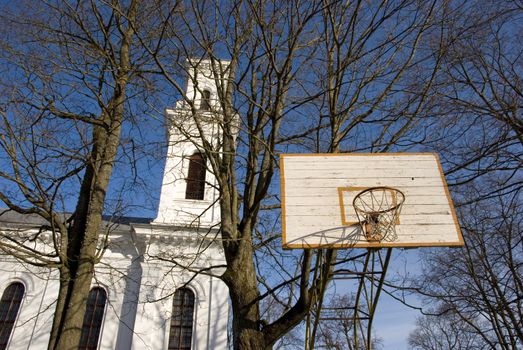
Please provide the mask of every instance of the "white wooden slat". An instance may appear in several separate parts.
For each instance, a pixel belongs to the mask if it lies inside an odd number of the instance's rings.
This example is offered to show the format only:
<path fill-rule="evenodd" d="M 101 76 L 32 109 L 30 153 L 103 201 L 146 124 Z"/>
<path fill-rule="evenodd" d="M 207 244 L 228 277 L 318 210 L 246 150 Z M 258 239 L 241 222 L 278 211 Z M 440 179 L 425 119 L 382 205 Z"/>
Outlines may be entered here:
<path fill-rule="evenodd" d="M 286 195 L 284 199 L 288 205 L 312 205 L 306 199 L 314 196 L 314 204 L 323 204 L 328 205 L 339 202 L 339 197 L 337 188 L 322 189 L 318 188 L 310 188 L 305 190 Z M 405 191 L 405 187 L 400 189 L 405 195 L 405 204 L 422 203 L 438 203 L 441 201 L 448 202 L 447 196 L 444 189 L 438 189 L 434 188 L 429 191 L 424 188 L 410 188 L 410 190 Z M 357 192 L 351 193 L 343 192 L 342 194 L 344 203 L 351 203 Z M 425 192 L 422 194 L 411 194 L 413 193 L 412 189 L 416 189 L 416 192 Z"/>
<path fill-rule="evenodd" d="M 443 194 L 432 196 L 424 195 L 426 196 L 414 196 L 406 195 L 405 205 L 410 205 L 439 204 L 448 205 L 448 198 Z M 315 196 L 314 206 L 339 206 L 339 198 L 336 196 L 330 195 L 332 196 Z M 310 206 L 311 204 L 305 200 L 308 196 L 303 195 L 301 196 L 286 196 L 285 201 L 287 206 Z M 344 206 L 351 206 L 354 196 L 343 196 Z"/>
<path fill-rule="evenodd" d="M 293 216 L 288 216 L 286 222 L 287 225 L 302 225 L 312 229 L 315 227 L 325 228 L 343 226 L 339 217 L 329 217 L 305 215 L 297 215 Z M 400 214 L 400 225 L 414 225 L 437 224 L 453 224 L 453 218 L 451 214 L 440 213 L 429 215 L 423 218 L 419 215 L 408 215 Z M 358 220 L 355 216 L 353 220 L 349 221 L 354 222 Z"/>
<path fill-rule="evenodd" d="M 344 226 L 344 225 L 339 216 L 338 217 L 331 215 L 294 215 L 286 217 L 286 223 L 287 227 L 296 225 L 299 226 L 304 226 L 308 228 L 317 227 L 324 227 L 324 228 Z M 445 224 L 454 223 L 452 214 L 450 213 L 441 212 L 435 214 L 420 216 L 422 215 L 400 215 L 400 225 L 405 225 L 409 224 L 414 225 L 427 225 L 444 223 Z M 357 222 L 356 216 L 346 217 L 347 221 L 353 222 Z M 354 220 L 350 219 L 354 218 Z"/>
<path fill-rule="evenodd" d="M 446 196 L 446 192 L 442 185 L 438 186 L 433 186 L 429 187 L 419 186 L 399 187 L 397 186 L 393 187 L 401 191 L 408 197 L 419 197 L 442 196 Z M 315 189 L 308 188 L 307 191 L 286 191 L 286 198 L 295 198 L 308 197 L 311 195 L 309 191 Z M 315 198 L 321 197 L 330 198 L 334 192 L 338 192 L 338 187 L 334 188 L 328 188 L 329 193 L 324 190 L 315 192 L 313 191 Z M 347 192 L 354 192 L 353 195 L 360 192 L 362 190 L 352 190 L 350 191 L 346 188 L 351 186 L 339 186 L 339 188 L 343 188 L 344 195 Z"/>
<path fill-rule="evenodd" d="M 293 162 L 289 162 L 286 158 L 285 164 L 290 164 L 292 169 L 303 170 L 319 169 L 323 168 L 328 169 L 347 169 L 349 163 L 351 169 L 368 169 L 369 165 L 368 161 L 357 161 L 351 160 L 347 165 L 346 160 L 335 162 L 327 161 L 319 163 L 313 163 L 305 161 Z M 432 159 L 428 160 L 418 160 L 414 163 L 409 160 L 397 160 L 392 164 L 376 164 L 371 168 L 376 169 L 388 169 L 392 168 L 399 169 L 409 168 L 422 169 L 433 169 L 435 164 L 438 164 Z"/>
<path fill-rule="evenodd" d="M 445 241 L 454 242 L 458 241 L 455 234 L 456 230 L 454 225 L 428 225 L 426 229 L 421 233 L 406 232 L 406 227 L 397 227 L 396 233 L 398 237 L 398 242 L 412 243 L 414 242 L 425 243 Z M 313 238 L 319 239 L 326 238 L 339 239 L 345 237 L 354 237 L 363 240 L 360 229 L 354 228 L 339 228 L 337 229 L 312 231 L 304 230 L 295 231 L 293 235 L 287 235 L 286 239 L 288 243 L 292 243 L 293 240 L 303 239 L 303 237 L 307 236 L 309 241 Z"/>
<path fill-rule="evenodd" d="M 431 178 L 440 178 L 440 174 L 439 169 L 431 168 L 424 169 L 412 168 L 382 168 L 378 169 L 370 168 L 361 168 L 357 169 L 350 167 L 345 169 L 341 168 L 335 169 L 308 169 L 310 170 L 296 169 L 291 168 L 285 171 L 285 177 L 286 181 L 289 181 L 301 179 L 307 180 L 316 179 L 320 181 L 324 179 L 351 179 L 370 178 L 378 176 L 381 177 L 384 172 L 386 173 L 388 178 L 410 178 L 414 177 Z"/>
<path fill-rule="evenodd" d="M 352 248 L 377 247 L 395 247 L 399 248 L 406 247 L 435 246 L 461 246 L 463 242 L 459 241 L 448 240 L 448 237 L 434 236 L 429 238 L 426 242 L 419 242 L 416 237 L 406 238 L 400 243 L 398 242 L 382 242 L 378 245 L 370 243 L 362 239 L 360 240 L 347 240 L 334 237 L 327 237 L 315 238 L 313 244 L 309 238 L 309 240 L 305 239 L 287 240 L 285 246 L 292 248 L 313 248 L 335 246 L 338 248 L 344 248 L 348 249 Z"/>
<path fill-rule="evenodd" d="M 435 155 L 429 153 L 425 154 L 408 153 L 396 154 L 367 154 L 362 153 L 358 154 L 338 154 L 320 155 L 322 154 L 315 155 L 307 154 L 305 155 L 281 154 L 287 164 L 296 163 L 323 163 L 327 164 L 331 162 L 335 163 L 339 162 L 340 163 L 351 162 L 376 163 L 385 161 L 387 162 L 402 161 L 406 162 L 429 161 L 433 161 L 436 159 Z"/>
<path fill-rule="evenodd" d="M 291 216 L 296 214 L 300 215 L 299 213 L 313 214 L 326 213 L 340 213 L 342 209 L 340 205 L 336 204 L 330 205 L 325 204 L 321 205 L 306 205 L 306 203 L 300 204 L 286 204 L 286 213 Z M 444 201 L 431 203 L 413 203 L 410 201 L 402 206 L 402 214 L 411 213 L 411 214 L 432 213 L 436 213 L 444 211 L 450 211 L 448 204 L 449 203 Z M 350 203 L 342 208 L 345 212 L 354 210 Z"/>
<path fill-rule="evenodd" d="M 341 209 L 338 207 L 328 206 L 330 207 L 299 207 L 301 210 L 293 210 L 297 207 L 286 207 L 286 217 L 301 216 L 311 216 L 320 217 L 323 221 L 327 217 L 331 217 L 335 220 L 341 220 Z M 433 215 L 451 215 L 451 212 L 447 206 L 443 205 L 425 205 L 421 206 L 408 206 L 402 209 L 400 214 L 407 215 L 416 215 L 421 217 Z M 352 215 L 353 211 L 350 209 L 345 211 L 346 214 Z"/>
<path fill-rule="evenodd" d="M 393 242 L 383 242 L 378 245 L 374 244 L 370 244 L 364 240 L 348 240 L 330 237 L 324 237 L 315 239 L 319 244 L 312 244 L 310 241 L 301 239 L 289 241 L 287 247 L 294 248 L 310 248 L 327 247 L 334 245 L 340 248 L 348 248 L 346 249 L 364 247 L 396 247 L 400 248 L 405 247 L 434 246 L 459 246 L 462 244 L 458 241 L 450 241 L 445 237 L 438 237 L 434 236 L 430 241 L 424 242 L 419 242 L 415 239 L 405 239 L 403 243 L 401 244 Z"/>
<path fill-rule="evenodd" d="M 312 179 L 308 179 L 296 181 L 285 181 L 286 195 L 291 195 L 295 192 L 289 192 L 297 190 L 298 191 L 311 188 L 324 188 L 337 190 L 338 187 L 368 187 L 385 186 L 401 188 L 406 187 L 418 187 L 427 188 L 441 186 L 443 185 L 441 178 L 423 178 L 417 177 L 413 178 L 409 177 L 393 178 L 380 178 L 376 177 L 372 178 L 367 178 L 363 177 L 358 179 L 353 178 L 341 179 L 324 179 L 318 180 Z"/>

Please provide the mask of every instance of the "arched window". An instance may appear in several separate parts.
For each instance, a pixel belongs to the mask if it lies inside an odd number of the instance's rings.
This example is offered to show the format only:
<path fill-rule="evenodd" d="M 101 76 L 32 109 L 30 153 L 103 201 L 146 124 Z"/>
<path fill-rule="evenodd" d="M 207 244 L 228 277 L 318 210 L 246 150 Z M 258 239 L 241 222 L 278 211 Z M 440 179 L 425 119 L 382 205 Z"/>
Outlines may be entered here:
<path fill-rule="evenodd" d="M 186 288 L 181 288 L 176 291 L 174 295 L 172 315 L 170 324 L 169 343 L 168 350 L 190 350 L 191 348 L 192 331 L 193 325 L 194 301 L 194 293 L 190 290 Z"/>
<path fill-rule="evenodd" d="M 200 110 L 207 111 L 211 109 L 211 92 L 208 90 L 203 90 L 202 92 L 202 96 L 200 106 Z"/>
<path fill-rule="evenodd" d="M 18 281 L 9 285 L 4 291 L 0 300 L 0 350 L 6 349 L 17 318 L 21 303 L 24 295 L 25 289 L 24 285 Z"/>
<path fill-rule="evenodd" d="M 189 159 L 189 166 L 187 180 L 186 194 L 185 198 L 188 199 L 203 200 L 204 198 L 205 185 L 206 167 L 206 161 L 204 156 L 200 153 L 194 153 Z"/>
<path fill-rule="evenodd" d="M 87 301 L 86 314 L 85 312 L 83 323 L 81 336 L 79 350 L 96 350 L 98 346 L 98 342 L 101 330 L 107 296 L 107 295 L 104 289 L 99 287 L 94 287 L 89 293 Z"/>

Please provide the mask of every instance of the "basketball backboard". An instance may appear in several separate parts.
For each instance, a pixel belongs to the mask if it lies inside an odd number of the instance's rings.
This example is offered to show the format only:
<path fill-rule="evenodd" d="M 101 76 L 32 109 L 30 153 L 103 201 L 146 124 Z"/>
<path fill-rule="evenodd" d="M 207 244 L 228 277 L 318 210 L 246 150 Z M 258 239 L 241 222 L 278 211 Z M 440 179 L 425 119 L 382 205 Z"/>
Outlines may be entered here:
<path fill-rule="evenodd" d="M 462 246 L 463 241 L 456 215 L 437 154 L 425 153 L 395 153 L 373 154 L 354 153 L 352 154 L 284 154 L 280 155 L 283 247 L 288 248 L 309 248 L 332 247 L 338 248 L 361 247 L 408 247 L 431 246 Z M 398 201 L 397 195 L 404 195 L 404 201 L 398 217 L 394 218 L 395 226 L 395 233 L 377 242 L 366 238 L 353 204 L 355 196 L 371 187 L 381 187 L 385 189 L 381 201 L 387 200 L 394 206 Z M 400 192 L 392 191 L 386 188 L 392 188 Z"/>

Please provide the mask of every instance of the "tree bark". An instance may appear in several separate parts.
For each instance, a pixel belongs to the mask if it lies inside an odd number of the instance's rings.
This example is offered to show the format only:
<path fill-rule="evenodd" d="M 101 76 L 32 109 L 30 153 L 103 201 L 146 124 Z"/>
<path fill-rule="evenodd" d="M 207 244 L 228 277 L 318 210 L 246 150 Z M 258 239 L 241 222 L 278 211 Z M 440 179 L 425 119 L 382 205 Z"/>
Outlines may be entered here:
<path fill-rule="evenodd" d="M 237 252 L 238 252 L 230 262 L 227 270 L 223 277 L 223 279 L 229 288 L 232 306 L 233 318 L 233 325 L 234 349 L 265 349 L 266 345 L 260 323 L 259 298 L 258 286 L 256 284 L 256 273 L 253 258 L 252 244 L 248 238 L 240 241 Z"/>
<path fill-rule="evenodd" d="M 123 98 L 121 94 L 125 89 L 126 79 L 121 79 L 120 84 L 120 93 L 114 100 L 115 104 L 112 116 L 106 115 L 104 119 L 111 122 L 108 132 L 99 127 L 95 127 L 94 136 L 95 143 L 93 147 L 92 156 L 93 161 L 89 165 L 85 175 L 81 193 L 75 217 L 69 241 L 68 261 L 69 269 L 65 272 L 71 275 L 63 279 L 67 284 L 67 288 L 61 287 L 58 299 L 61 304 L 64 298 L 66 307 L 62 310 L 63 315 L 58 326 L 56 344 L 50 344 L 52 349 L 75 349 L 79 344 L 87 300 L 94 272 L 97 244 L 102 224 L 102 218 L 106 193 L 113 167 L 113 162 L 117 152 L 123 115 Z M 82 209 L 86 207 L 86 212 Z"/>
<path fill-rule="evenodd" d="M 126 89 L 129 78 L 130 64 L 130 47 L 134 31 L 133 25 L 129 24 L 125 30 L 121 26 L 122 38 L 116 84 L 111 100 L 103 110 L 101 120 L 104 126 L 93 126 L 93 146 L 90 159 L 84 176 L 79 199 L 69 240 L 68 261 L 70 276 L 63 281 L 67 283 L 67 288 L 61 286 L 58 298 L 59 302 L 64 304 L 59 324 L 53 325 L 56 336 L 49 344 L 49 349 L 60 350 L 68 350 L 77 349 L 80 341 L 87 300 L 89 293 L 96 263 L 96 253 L 98 240 L 103 221 L 103 214 L 106 192 L 108 187 L 119 145 L 122 124 L 124 117 L 124 104 L 126 97 Z M 137 1 L 132 1 L 126 20 L 133 22 L 136 15 Z"/>

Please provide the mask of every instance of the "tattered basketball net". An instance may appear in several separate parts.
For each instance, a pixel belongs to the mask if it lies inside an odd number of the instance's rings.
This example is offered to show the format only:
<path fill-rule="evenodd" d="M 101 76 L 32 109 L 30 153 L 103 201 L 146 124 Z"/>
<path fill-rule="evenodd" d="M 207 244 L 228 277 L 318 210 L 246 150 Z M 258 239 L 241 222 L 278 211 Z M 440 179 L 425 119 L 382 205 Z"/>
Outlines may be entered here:
<path fill-rule="evenodd" d="M 405 195 L 400 190 L 388 187 L 371 187 L 357 194 L 353 201 L 353 206 L 356 212 L 360 224 L 366 239 L 370 242 L 393 241 L 397 238 L 395 227 L 399 220 L 400 211 L 405 199 Z"/>

